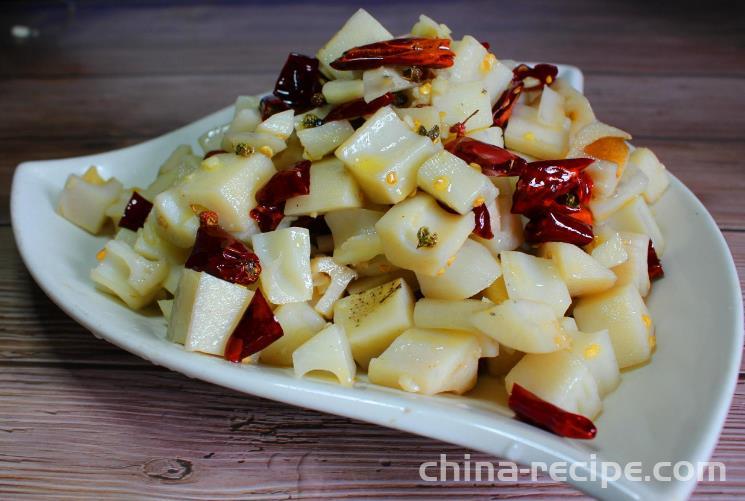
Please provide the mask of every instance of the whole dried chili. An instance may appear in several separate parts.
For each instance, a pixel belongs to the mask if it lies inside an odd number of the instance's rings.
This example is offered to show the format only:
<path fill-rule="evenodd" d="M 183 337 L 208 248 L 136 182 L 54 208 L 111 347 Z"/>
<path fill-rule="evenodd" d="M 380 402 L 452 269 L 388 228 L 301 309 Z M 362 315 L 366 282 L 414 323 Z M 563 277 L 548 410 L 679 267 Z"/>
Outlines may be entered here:
<path fill-rule="evenodd" d="M 227 344 L 224 357 L 230 362 L 239 362 L 245 358 L 262 350 L 283 336 L 283 330 L 273 313 L 269 305 L 260 290 L 256 290 L 252 299 L 233 332 Z"/>
<path fill-rule="evenodd" d="M 487 239 L 495 238 L 491 228 L 491 216 L 485 203 L 475 206 L 473 210 L 475 218 L 475 225 L 473 233 L 482 238 Z"/>
<path fill-rule="evenodd" d="M 503 148 L 493 145 L 468 137 L 458 137 L 445 145 L 446 150 L 470 164 L 474 163 L 480 166 L 482 173 L 488 176 L 513 176 L 518 175 L 527 164 L 525 160 L 517 155 Z"/>
<path fill-rule="evenodd" d="M 513 213 L 529 216 L 540 213 L 555 206 L 559 197 L 575 192 L 582 195 L 581 201 L 588 192 L 583 185 L 589 181 L 589 177 L 581 175 L 583 170 L 592 163 L 594 159 L 582 158 L 540 161 L 527 163 L 520 173 L 516 188 L 512 209 Z"/>
<path fill-rule="evenodd" d="M 256 193 L 257 206 L 250 211 L 250 215 L 258 224 L 262 232 L 273 231 L 284 216 L 284 205 L 286 200 L 295 196 L 306 195 L 310 193 L 310 170 L 311 162 L 306 159 L 297 163 L 292 167 L 274 174 L 270 180 Z"/>
<path fill-rule="evenodd" d="M 468 116 L 463 120 L 452 125 L 448 131 L 452 134 L 456 134 L 456 138 L 460 138 L 466 135 L 466 125 L 469 120 L 478 113 L 479 109 L 476 109 Z"/>
<path fill-rule="evenodd" d="M 200 226 L 197 232 L 195 243 L 191 253 L 185 264 L 186 268 L 204 272 L 226 281 L 241 285 L 246 285 L 257 282 L 261 269 L 258 257 L 248 249 L 246 245 L 219 226 L 217 214 L 211 211 L 203 211 L 200 215 Z"/>
<path fill-rule="evenodd" d="M 250 211 L 250 217 L 256 221 L 259 227 L 262 232 L 272 231 L 277 228 L 284 216 L 284 203 L 277 205 L 270 205 L 260 204 Z"/>
<path fill-rule="evenodd" d="M 549 64 L 538 64 L 533 67 L 531 67 L 525 64 L 520 64 L 513 69 L 513 79 L 524 81 L 527 78 L 532 78 L 538 81 L 538 83 L 530 87 L 523 88 L 526 91 L 530 91 L 539 89 L 546 85 L 550 85 L 555 81 L 558 74 L 558 69 L 556 66 Z"/>
<path fill-rule="evenodd" d="M 474 207 L 472 211 L 474 215 L 475 223 L 472 233 L 482 238 L 491 239 L 494 237 L 491 227 L 491 217 L 485 202 Z M 444 203 L 438 200 L 437 203 L 440 208 L 451 214 L 457 214 L 459 213 Z"/>
<path fill-rule="evenodd" d="M 647 259 L 648 263 L 648 273 L 650 280 L 655 280 L 664 277 L 664 271 L 662 265 L 651 240 L 651 238 L 648 247 L 648 255 Z"/>
<path fill-rule="evenodd" d="M 591 196 L 592 188 L 592 180 L 584 170 L 594 161 L 586 158 L 543 161 L 527 163 L 521 170 L 513 198 L 512 213 L 526 215 L 530 220 L 525 229 L 526 242 L 535 243 L 558 241 L 581 245 L 589 244 L 593 240 L 592 215 L 587 205 Z"/>
<path fill-rule="evenodd" d="M 273 95 L 264 96 L 260 101 L 259 108 L 262 120 L 264 120 L 277 113 L 290 109 L 290 107 L 279 98 Z"/>
<path fill-rule="evenodd" d="M 546 85 L 550 85 L 555 81 L 558 74 L 558 67 L 548 64 L 537 64 L 534 68 L 524 64 L 520 64 L 513 69 L 513 78 L 509 86 L 501 95 L 495 104 L 492 108 L 493 118 L 493 125 L 500 127 L 504 127 L 507 123 L 511 115 L 518 98 L 523 91 L 530 91 L 539 89 Z M 529 87 L 525 87 L 525 79 L 530 78 L 537 80 L 536 84 Z"/>
<path fill-rule="evenodd" d="M 507 123 L 512 113 L 512 111 L 523 89 L 524 85 L 522 81 L 515 81 L 513 80 L 505 91 L 501 95 L 492 108 L 493 121 L 493 125 L 499 127 L 504 127 Z"/>
<path fill-rule="evenodd" d="M 579 246 L 583 246 L 592 242 L 594 235 L 592 226 L 564 214 L 556 212 L 548 211 L 546 214 L 533 217 L 526 225 L 524 229 L 525 240 L 530 243 L 553 242 L 561 242 L 570 243 Z"/>
<path fill-rule="evenodd" d="M 303 112 L 315 107 L 322 88 L 318 59 L 295 53 L 290 53 L 277 79 L 273 93 L 277 97 L 288 107 L 298 112 Z"/>
<path fill-rule="evenodd" d="M 475 115 L 477 110 L 463 120 L 450 127 L 449 132 L 456 134 L 456 138 L 448 142 L 444 147 L 447 151 L 470 164 L 475 163 L 481 167 L 481 172 L 488 176 L 495 176 L 514 175 L 525 163 L 523 159 L 504 149 L 465 136 L 467 121 Z M 491 228 L 491 216 L 485 203 L 474 207 L 475 226 L 473 233 L 482 238 L 489 239 L 495 238 Z"/>
<path fill-rule="evenodd" d="M 124 228 L 134 231 L 136 231 L 143 226 L 147 217 L 152 209 L 153 204 L 138 193 L 134 191 L 124 210 L 123 215 L 120 220 L 118 226 Z"/>
<path fill-rule="evenodd" d="M 363 98 L 341 104 L 332 109 L 329 113 L 322 121 L 326 123 L 337 120 L 358 118 L 375 113 L 379 109 L 393 103 L 395 98 L 394 93 L 387 93 L 369 102 L 365 102 Z"/>
<path fill-rule="evenodd" d="M 455 54 L 450 48 L 450 39 L 417 38 L 402 38 L 372 43 L 347 50 L 343 55 L 331 63 L 331 67 L 337 70 L 366 70 L 378 68 L 382 66 L 416 66 L 422 68 L 446 68 L 453 65 Z"/>
<path fill-rule="evenodd" d="M 563 437 L 579 439 L 594 439 L 597 433 L 597 428 L 591 420 L 584 416 L 568 412 L 542 399 L 518 384 L 514 384 L 508 402 L 509 407 L 514 411 L 519 419 Z"/>

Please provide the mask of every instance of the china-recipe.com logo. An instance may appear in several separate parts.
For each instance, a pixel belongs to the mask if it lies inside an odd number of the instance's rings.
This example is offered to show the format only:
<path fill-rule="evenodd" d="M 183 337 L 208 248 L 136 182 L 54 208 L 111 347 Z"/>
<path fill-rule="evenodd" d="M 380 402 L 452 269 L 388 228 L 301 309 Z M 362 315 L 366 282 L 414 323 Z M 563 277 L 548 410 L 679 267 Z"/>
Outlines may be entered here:
<path fill-rule="evenodd" d="M 532 462 L 522 467 L 512 461 L 472 461 L 469 453 L 464 455 L 461 461 L 448 460 L 447 454 L 440 454 L 439 460 L 423 462 L 419 467 L 419 475 L 422 480 L 428 482 L 462 481 L 471 482 L 518 481 L 520 475 L 530 475 L 530 479 L 535 481 L 541 473 L 546 473 L 555 481 L 595 482 L 599 480 L 603 488 L 607 487 L 608 483 L 624 478 L 630 481 L 640 482 L 659 481 L 688 481 L 694 479 L 712 481 L 726 481 L 726 466 L 720 462 L 660 462 L 653 464 L 649 471 L 641 462 L 629 462 L 624 465 L 610 461 L 598 461 L 595 454 L 590 454 L 590 461 L 584 462 L 557 461 L 549 464 L 542 462 Z"/>

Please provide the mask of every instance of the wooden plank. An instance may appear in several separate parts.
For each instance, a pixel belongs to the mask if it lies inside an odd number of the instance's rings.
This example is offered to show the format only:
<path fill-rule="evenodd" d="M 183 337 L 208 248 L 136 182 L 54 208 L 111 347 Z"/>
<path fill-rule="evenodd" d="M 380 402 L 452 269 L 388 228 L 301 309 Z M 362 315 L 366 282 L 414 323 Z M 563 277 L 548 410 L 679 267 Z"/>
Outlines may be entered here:
<path fill-rule="evenodd" d="M 494 489 L 469 483 L 454 486 L 446 492 L 431 487 L 419 479 L 418 465 L 429 458 L 438 459 L 440 452 L 463 459 L 464 449 L 373 425 L 293 407 L 229 391 L 172 373 L 144 369 L 136 371 L 26 367 L 0 373 L 0 418 L 4 438 L 0 445 L 0 489 L 8 495 L 20 492 L 75 496 L 94 491 L 123 496 L 144 496 L 161 498 L 234 499 L 250 495 L 277 498 L 301 494 L 307 497 L 343 498 L 368 494 L 404 496 L 409 493 L 420 496 L 448 498 L 481 495 L 491 491 L 502 495 L 519 493 L 523 482 L 503 485 Z M 542 476 L 533 493 L 573 495 L 572 489 Z M 475 460 L 489 460 L 488 455 L 472 453 Z"/>
<path fill-rule="evenodd" d="M 125 352 L 104 341 L 97 339 L 70 318 L 48 299 L 41 289 L 32 281 L 17 251 L 10 226 L 0 227 L 0 367 L 10 362 L 23 363 L 74 363 L 116 364 L 150 366 L 147 362 Z"/>
<path fill-rule="evenodd" d="M 727 242 L 733 257 L 740 280 L 740 284 L 745 297 L 745 232 L 730 232 L 724 231 L 723 234 Z"/>
<path fill-rule="evenodd" d="M 32 138 L 40 140 L 64 138 L 97 139 L 156 136 L 177 128 L 234 102 L 237 95 L 260 93 L 273 86 L 275 75 L 264 74 L 216 76 L 106 78 L 82 80 L 70 79 L 49 80 L 0 80 L 0 95 L 5 96 L 5 119 L 0 126 L 0 138 Z"/>
<path fill-rule="evenodd" d="M 738 383 L 728 417 L 716 448 L 710 461 L 719 461 L 725 464 L 727 471 L 727 482 L 700 482 L 695 492 L 694 498 L 733 497 L 741 497 L 745 483 L 742 479 L 745 478 L 745 428 L 745 383 L 741 379 Z"/>
<path fill-rule="evenodd" d="M 688 141 L 645 138 L 635 140 L 635 144 L 652 148 L 673 174 L 680 178 L 702 201 L 721 227 L 728 229 L 745 229 L 745 204 L 741 203 L 742 194 L 745 190 L 745 178 L 742 174 L 742 160 L 745 156 L 745 141 L 714 143 L 702 141 Z M 40 160 L 92 154 L 126 146 L 143 141 L 148 138 L 94 136 L 83 139 L 57 139 L 39 140 L 31 138 L 0 139 L 0 150 L 3 154 L 0 158 L 0 224 L 7 224 L 9 220 L 8 203 L 10 184 L 15 166 L 27 160 Z"/>
<path fill-rule="evenodd" d="M 699 140 L 709 140 L 719 142 L 742 140 L 740 132 L 745 124 L 745 117 L 736 118 L 732 112 L 732 92 L 737 88 L 745 90 L 745 80 L 715 77 L 639 77 L 623 75 L 588 75 L 585 81 L 585 92 L 599 119 L 630 132 L 634 137 L 667 138 Z"/>
<path fill-rule="evenodd" d="M 745 229 L 745 206 L 742 202 L 742 195 L 745 191 L 745 177 L 743 173 L 742 162 L 745 152 L 745 142 L 732 142 L 716 143 L 701 141 L 687 141 L 638 138 L 634 144 L 651 148 L 672 173 L 678 177 L 703 203 L 716 220 L 720 228 L 741 230 Z"/>
<path fill-rule="evenodd" d="M 334 33 L 358 5 L 368 8 L 394 34 L 408 31 L 422 11 L 449 25 L 457 37 L 468 33 L 492 43 L 498 56 L 527 60 L 549 60 L 578 65 L 590 72 L 745 76 L 745 67 L 740 63 L 744 54 L 742 24 L 735 14 L 725 19 L 701 3 L 687 6 L 685 17 L 653 2 L 642 4 L 600 4 L 591 1 L 555 2 L 545 0 L 496 6 L 489 2 L 469 2 L 456 12 L 448 3 L 431 3 L 425 6 L 414 2 L 358 2 L 353 6 L 340 2 L 324 5 L 322 16 L 317 5 L 287 2 L 218 5 L 189 5 L 158 7 L 82 4 L 72 12 L 61 5 L 40 10 L 16 6 L 5 13 L 8 21 L 29 25 L 39 31 L 39 36 L 18 44 L 0 46 L 7 57 L 0 57 L 0 77 L 47 77 L 235 73 L 244 60 L 261 71 L 276 71 L 285 53 L 300 50 L 312 52 Z"/>
<path fill-rule="evenodd" d="M 0 371 L 0 432 L 0 490 L 8 496 L 21 493 L 76 497 L 94 493 L 132 497 L 219 499 L 260 496 L 274 499 L 299 496 L 309 498 L 358 498 L 366 495 L 452 499 L 493 497 L 579 496 L 578 492 L 543 475 L 528 487 L 529 475 L 521 476 L 518 482 L 468 482 L 426 483 L 419 478 L 418 467 L 422 462 L 436 460 L 444 453 L 451 460 L 461 460 L 469 453 L 472 461 L 499 461 L 493 457 L 437 441 L 344 418 L 314 412 L 226 390 L 173 373 L 144 368 L 136 371 L 118 369 L 22 367 Z M 726 463 L 728 478 L 741 478 L 744 469 L 743 452 L 745 409 L 745 382 L 739 382 L 736 401 L 713 459 Z M 732 494 L 739 484 L 703 483 L 698 488 L 699 495 Z"/>

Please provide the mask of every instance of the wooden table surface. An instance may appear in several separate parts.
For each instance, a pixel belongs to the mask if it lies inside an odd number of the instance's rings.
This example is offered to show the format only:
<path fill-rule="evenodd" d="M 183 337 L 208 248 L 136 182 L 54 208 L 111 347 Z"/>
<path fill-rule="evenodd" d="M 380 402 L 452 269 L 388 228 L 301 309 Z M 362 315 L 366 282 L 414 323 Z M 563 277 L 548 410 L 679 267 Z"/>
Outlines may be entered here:
<path fill-rule="evenodd" d="M 463 448 L 380 427 L 239 394 L 153 366 L 90 335 L 52 304 L 32 281 L 17 254 L 9 224 L 9 185 L 15 166 L 25 160 L 77 156 L 130 145 L 165 132 L 231 103 L 235 96 L 269 90 L 288 51 L 314 52 L 354 10 L 354 3 L 275 0 L 240 4 L 139 2 L 124 8 L 113 2 L 26 2 L 0 5 L 0 497 L 7 499 L 26 494 L 51 497 L 154 496 L 164 498 L 415 497 L 431 498 L 576 497 L 581 493 L 546 476 L 532 484 L 527 477 L 513 483 L 458 483 L 434 486 L 419 479 L 418 465 L 443 453 L 458 457 L 470 451 L 474 458 L 493 459 Z M 648 146 L 694 191 L 715 217 L 731 247 L 741 278 L 745 275 L 745 12 L 741 3 L 551 1 L 473 2 L 403 0 L 364 5 L 393 32 L 407 32 L 421 10 L 451 27 L 456 35 L 471 34 L 490 42 L 498 56 L 573 64 L 585 70 L 587 93 L 600 119 L 632 132 L 638 145 Z M 713 459 L 727 464 L 727 483 L 700 483 L 695 496 L 745 496 L 745 373 L 741 372 L 733 404 Z M 11 37 L 14 24 L 32 28 L 30 39 Z"/>

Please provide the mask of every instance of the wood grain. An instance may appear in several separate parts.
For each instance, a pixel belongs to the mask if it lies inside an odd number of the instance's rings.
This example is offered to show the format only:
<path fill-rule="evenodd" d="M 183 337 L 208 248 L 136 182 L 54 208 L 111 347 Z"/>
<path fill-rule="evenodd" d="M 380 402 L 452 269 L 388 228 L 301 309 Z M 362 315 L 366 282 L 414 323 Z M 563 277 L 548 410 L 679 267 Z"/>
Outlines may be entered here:
<path fill-rule="evenodd" d="M 0 372 L 0 434 L 0 489 L 7 494 L 26 493 L 77 496 L 91 493 L 90 487 L 107 494 L 183 499 L 232 499 L 250 496 L 321 498 L 357 498 L 365 495 L 455 499 L 465 498 L 506 497 L 578 496 L 578 492 L 543 475 L 532 485 L 527 474 L 515 482 L 500 482 L 492 486 L 485 482 L 451 482 L 446 490 L 420 480 L 417 467 L 424 461 L 438 459 L 441 453 L 460 460 L 468 453 L 474 461 L 496 461 L 487 455 L 424 438 L 344 418 L 322 414 L 226 390 L 170 372 L 145 368 L 134 370 L 69 367 L 20 367 L 11 372 Z M 737 463 L 745 434 L 736 421 L 745 418 L 745 382 L 739 382 L 732 412 L 713 460 L 726 462 L 729 476 L 742 475 Z M 737 484 L 701 483 L 698 494 L 734 493 Z M 60 461 L 60 451 L 64 451 L 68 459 Z"/>
<path fill-rule="evenodd" d="M 236 73 L 246 66 L 274 71 L 282 61 L 275 56 L 323 44 L 357 6 L 369 9 L 392 33 L 406 33 L 423 10 L 434 19 L 446 22 L 456 35 L 469 34 L 491 43 L 498 54 L 517 59 L 553 61 L 577 65 L 589 72 L 738 76 L 744 76 L 742 39 L 742 4 L 729 1 L 727 17 L 707 4 L 689 2 L 683 9 L 680 2 L 629 2 L 605 3 L 601 8 L 592 0 L 513 2 L 483 0 L 464 4 L 465 8 L 455 8 L 451 2 L 429 2 L 425 8 L 414 2 L 327 2 L 321 7 L 311 2 L 272 2 L 202 6 L 132 7 L 109 5 L 105 9 L 81 5 L 72 12 L 60 3 L 38 11 L 19 4 L 7 10 L 4 21 L 8 26 L 20 20 L 39 30 L 39 37 L 14 45 L 5 61 L 0 58 L 0 75 L 15 77 L 91 77 L 110 76 Z"/>
<path fill-rule="evenodd" d="M 544 476 L 534 483 L 523 477 L 515 483 L 451 483 L 435 486 L 419 480 L 418 465 L 446 453 L 450 456 L 495 461 L 491 457 L 421 437 L 240 394 L 160 369 L 91 336 L 48 300 L 30 278 L 17 253 L 9 226 L 8 195 L 13 169 L 21 161 L 83 155 L 133 144 L 176 128 L 232 102 L 235 95 L 260 92 L 270 88 L 286 54 L 294 49 L 309 52 L 324 42 L 358 5 L 368 8 L 394 33 L 406 32 L 421 11 L 449 24 L 456 34 L 468 33 L 491 43 L 498 55 L 521 60 L 545 60 L 577 65 L 585 71 L 587 92 L 600 118 L 632 132 L 638 145 L 649 146 L 701 199 L 722 227 L 742 279 L 745 275 L 745 141 L 741 135 L 745 127 L 745 5 L 741 2 L 596 2 L 589 0 L 510 2 L 502 1 L 428 2 L 425 9 L 418 2 L 308 2 L 281 0 L 272 2 L 190 2 L 174 5 L 169 2 L 23 2 L 3 4 L 0 20 L 0 280 L 0 498 L 146 498 L 178 499 L 397 498 L 549 498 L 582 497 L 575 489 Z M 737 392 L 713 460 L 727 463 L 728 482 L 699 484 L 696 498 L 736 498 L 745 492 L 745 371 L 741 371 Z M 24 41 L 10 38 L 10 26 L 28 25 L 39 34 Z"/>
<path fill-rule="evenodd" d="M 30 492 L 77 496 L 88 492 L 87 485 L 110 494 L 164 498 L 233 499 L 247 496 L 345 498 L 369 494 L 447 498 L 484 496 L 489 487 L 464 484 L 445 490 L 428 485 L 419 479 L 418 466 L 425 458 L 438 458 L 440 453 L 463 458 L 465 449 L 351 420 L 292 407 L 226 390 L 169 372 L 144 368 L 140 370 L 23 367 L 0 375 L 0 413 L 3 417 L 0 450 L 0 489 L 7 494 Z M 533 493 L 575 494 L 571 489 L 542 476 Z M 519 483 L 499 486 L 499 496 L 520 494 L 525 478 Z M 65 450 L 71 460 L 58 462 L 61 450 Z M 472 453 L 475 460 L 489 460 L 486 455 Z"/>

